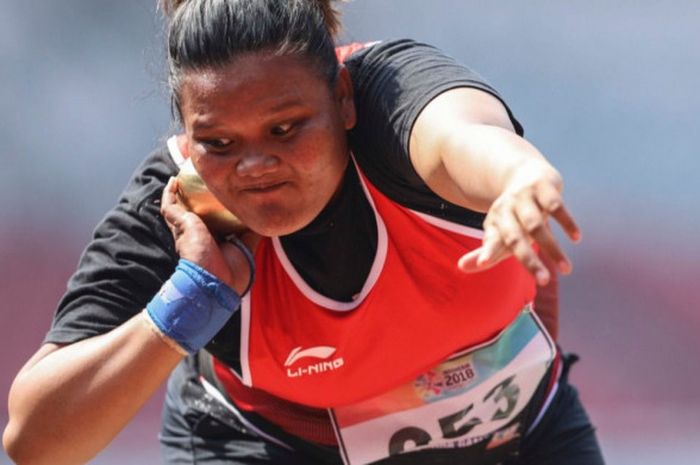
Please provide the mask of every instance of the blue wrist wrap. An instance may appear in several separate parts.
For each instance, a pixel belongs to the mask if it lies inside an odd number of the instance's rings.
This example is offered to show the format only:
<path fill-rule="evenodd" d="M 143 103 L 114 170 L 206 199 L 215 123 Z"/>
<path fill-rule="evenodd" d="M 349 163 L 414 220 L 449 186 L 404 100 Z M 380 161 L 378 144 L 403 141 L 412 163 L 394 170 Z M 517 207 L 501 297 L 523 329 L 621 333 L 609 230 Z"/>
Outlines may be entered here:
<path fill-rule="evenodd" d="M 223 326 L 240 305 L 240 297 L 234 290 L 210 273 L 194 263 L 184 259 L 180 259 L 175 271 L 169 280 L 165 282 L 161 289 L 146 306 L 149 317 L 163 334 L 176 342 L 189 353 L 195 353 L 209 342 Z"/>

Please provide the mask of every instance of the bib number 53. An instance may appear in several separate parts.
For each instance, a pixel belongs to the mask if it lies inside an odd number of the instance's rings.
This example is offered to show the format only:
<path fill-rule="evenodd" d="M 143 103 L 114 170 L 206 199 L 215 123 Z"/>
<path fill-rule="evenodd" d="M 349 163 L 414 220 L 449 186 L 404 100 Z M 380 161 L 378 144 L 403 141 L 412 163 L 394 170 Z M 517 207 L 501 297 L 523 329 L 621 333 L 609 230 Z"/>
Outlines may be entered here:
<path fill-rule="evenodd" d="M 519 387 L 513 381 L 516 376 L 510 376 L 487 392 L 479 404 L 483 407 L 479 410 L 485 413 L 480 416 L 470 414 L 475 407 L 475 403 L 471 403 L 461 410 L 437 419 L 440 430 L 444 439 L 454 439 L 466 435 L 475 427 L 484 423 L 482 416 L 487 418 L 490 422 L 508 419 L 515 409 L 520 392 Z M 410 443 L 415 447 L 428 445 L 433 439 L 429 433 L 423 429 L 415 426 L 409 426 L 396 431 L 391 437 L 389 443 L 389 454 L 394 455 L 405 452 Z"/>

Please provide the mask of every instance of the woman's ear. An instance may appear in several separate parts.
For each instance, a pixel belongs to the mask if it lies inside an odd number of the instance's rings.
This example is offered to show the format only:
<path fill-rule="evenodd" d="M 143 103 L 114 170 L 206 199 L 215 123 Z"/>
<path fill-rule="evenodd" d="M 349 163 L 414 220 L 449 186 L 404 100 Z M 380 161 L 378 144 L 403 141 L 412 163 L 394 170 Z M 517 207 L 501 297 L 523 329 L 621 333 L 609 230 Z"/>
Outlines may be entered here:
<path fill-rule="evenodd" d="M 335 98 L 338 103 L 345 129 L 348 130 L 352 129 L 356 123 L 356 112 L 353 95 L 353 89 L 350 74 L 346 67 L 341 64 L 336 82 L 335 91 Z"/>

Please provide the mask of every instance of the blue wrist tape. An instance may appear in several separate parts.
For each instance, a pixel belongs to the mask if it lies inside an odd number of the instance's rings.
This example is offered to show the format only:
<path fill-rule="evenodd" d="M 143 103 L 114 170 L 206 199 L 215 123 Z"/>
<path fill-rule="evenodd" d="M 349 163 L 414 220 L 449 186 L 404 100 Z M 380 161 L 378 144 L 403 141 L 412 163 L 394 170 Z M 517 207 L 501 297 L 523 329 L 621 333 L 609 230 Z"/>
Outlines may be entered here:
<path fill-rule="evenodd" d="M 206 345 L 224 325 L 240 305 L 240 297 L 234 290 L 210 273 L 192 262 L 181 258 L 175 271 L 169 280 L 165 282 L 161 289 L 146 306 L 148 315 L 162 333 L 176 342 L 189 353 L 194 353 Z"/>

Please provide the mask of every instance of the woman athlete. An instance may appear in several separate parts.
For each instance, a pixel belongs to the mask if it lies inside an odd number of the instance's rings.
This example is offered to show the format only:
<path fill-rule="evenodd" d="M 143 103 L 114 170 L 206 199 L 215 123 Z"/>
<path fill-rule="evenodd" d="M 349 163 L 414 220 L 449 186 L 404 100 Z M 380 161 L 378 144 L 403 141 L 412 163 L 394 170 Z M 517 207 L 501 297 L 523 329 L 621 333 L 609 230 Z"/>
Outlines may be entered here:
<path fill-rule="evenodd" d="M 331 35 L 337 23 L 328 0 L 187 0 L 168 3 L 170 84 L 184 132 L 142 165 L 117 206 L 99 226 L 62 301 L 47 340 L 16 377 L 9 399 L 10 421 L 2 437 L 7 451 L 18 463 L 82 464 L 96 454 L 122 429 L 168 376 L 161 442 L 166 463 L 363 463 L 602 464 L 593 430 L 566 376 L 567 367 L 551 336 L 532 309 L 536 283 L 545 285 L 553 278 L 533 247 L 533 241 L 562 273 L 571 267 L 546 222 L 551 215 L 574 241 L 581 234 L 561 200 L 562 179 L 537 150 L 521 137 L 522 131 L 497 93 L 475 74 L 430 47 L 410 41 L 391 41 L 354 47 L 337 54 Z M 218 238 L 178 199 L 178 181 L 171 178 L 188 158 L 215 197 L 250 229 L 239 238 Z"/>

